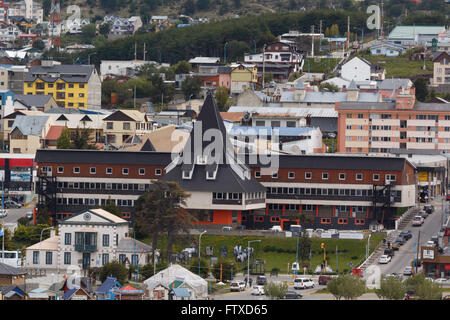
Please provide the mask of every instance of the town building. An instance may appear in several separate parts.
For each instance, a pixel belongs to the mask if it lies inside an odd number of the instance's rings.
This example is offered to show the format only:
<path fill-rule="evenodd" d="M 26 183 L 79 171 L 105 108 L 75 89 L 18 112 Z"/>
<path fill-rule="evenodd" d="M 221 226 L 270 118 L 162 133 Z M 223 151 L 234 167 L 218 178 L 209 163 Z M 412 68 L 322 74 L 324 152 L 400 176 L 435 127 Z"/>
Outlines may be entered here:
<path fill-rule="evenodd" d="M 450 53 L 445 51 L 443 51 L 434 53 L 433 62 L 433 77 L 431 80 L 431 86 L 437 86 L 446 85 L 450 87 Z"/>
<path fill-rule="evenodd" d="M 22 0 L 24 1 L 12 2 L 5 2 L 7 9 L 7 17 L 24 17 L 27 19 L 34 20 L 34 22 L 39 24 L 43 22 L 43 9 L 41 3 L 31 0 Z M 4 7 L 0 7 L 0 16 L 4 17 L 5 13 Z"/>
<path fill-rule="evenodd" d="M 231 87 L 230 93 L 233 95 L 239 94 L 249 89 L 254 89 L 254 88 L 258 82 L 258 70 L 256 65 L 248 64 L 242 64 L 239 63 L 235 64 L 231 64 Z"/>
<path fill-rule="evenodd" d="M 100 66 L 100 74 L 103 79 L 107 76 L 126 77 L 133 77 L 136 73 L 136 69 L 144 65 L 152 63 L 151 61 L 133 60 L 124 61 L 110 60 L 102 60 Z M 155 64 L 157 62 L 152 62 Z"/>
<path fill-rule="evenodd" d="M 406 48 L 400 45 L 396 45 L 396 44 L 384 41 L 375 44 L 370 47 L 370 52 L 372 56 L 383 55 L 381 56 L 392 57 L 396 57 L 400 56 L 406 52 Z"/>
<path fill-rule="evenodd" d="M 431 42 L 433 38 L 438 38 L 440 34 L 445 34 L 446 30 L 445 26 L 396 26 L 390 33 L 388 37 L 388 41 L 398 45 L 401 45 L 407 47 L 422 46 L 426 45 L 427 42 Z"/>
<path fill-rule="evenodd" d="M 101 109 L 101 82 L 94 65 L 56 65 L 51 62 L 43 62 L 41 66 L 31 66 L 24 82 L 24 94 L 39 95 L 53 95 L 59 107 L 82 109 Z"/>
<path fill-rule="evenodd" d="M 194 57 L 196 58 L 192 58 L 188 61 L 194 71 L 198 71 L 200 66 L 215 66 L 220 64 L 220 58 L 218 57 Z"/>
<path fill-rule="evenodd" d="M 258 66 L 258 70 L 264 68 L 263 64 L 288 64 L 292 66 L 293 72 L 299 72 L 303 57 L 296 51 L 294 46 L 288 43 L 278 41 L 265 45 L 263 53 L 249 54 L 244 54 L 244 63 L 249 64 L 255 64 Z"/>
<path fill-rule="evenodd" d="M 443 278 L 448 279 L 450 276 L 450 249 L 449 245 L 450 235 L 450 219 L 446 219 L 446 220 L 436 236 L 433 236 L 430 240 L 434 242 L 434 246 L 430 246 L 426 245 L 420 247 L 420 258 L 423 265 L 423 270 L 426 275 L 430 277 L 437 278 Z"/>
<path fill-rule="evenodd" d="M 49 132 L 51 124 L 51 119 L 49 116 L 39 115 L 18 115 L 15 119 L 9 135 L 10 152 L 19 154 L 22 153 L 35 153 L 38 148 L 45 148 L 44 140 L 47 133 Z"/>
<path fill-rule="evenodd" d="M 27 274 L 28 273 L 20 268 L 13 267 L 7 264 L 3 263 L 0 262 L 0 287 L 7 287 L 11 285 L 21 285 L 25 284 L 25 279 Z"/>
<path fill-rule="evenodd" d="M 198 67 L 198 72 L 192 72 L 191 76 L 200 78 L 202 83 L 201 85 L 204 96 L 207 90 L 212 89 L 216 89 L 219 87 L 225 87 L 229 91 L 231 87 L 231 75 L 232 69 L 229 67 L 218 65 L 202 65 Z"/>
<path fill-rule="evenodd" d="M 71 216 L 58 222 L 59 235 L 52 234 L 50 238 L 46 239 L 27 248 L 24 269 L 29 270 L 44 270 L 48 272 L 69 272 L 75 265 L 85 272 L 92 267 L 101 267 L 111 261 L 116 260 L 125 264 L 127 260 L 133 265 L 144 265 L 150 262 L 151 247 L 130 237 L 129 228 L 129 222 L 102 209 L 90 209 Z"/>
<path fill-rule="evenodd" d="M 15 94 L 24 94 L 24 84 L 25 78 L 28 72 L 28 68 L 26 66 L 12 65 L 0 65 L 0 90 L 11 90 Z"/>
<path fill-rule="evenodd" d="M 385 78 L 386 71 L 377 65 L 371 63 L 365 59 L 359 57 L 355 57 L 342 65 L 340 74 L 342 78 L 348 80 L 361 81 L 380 80 L 384 80 Z"/>

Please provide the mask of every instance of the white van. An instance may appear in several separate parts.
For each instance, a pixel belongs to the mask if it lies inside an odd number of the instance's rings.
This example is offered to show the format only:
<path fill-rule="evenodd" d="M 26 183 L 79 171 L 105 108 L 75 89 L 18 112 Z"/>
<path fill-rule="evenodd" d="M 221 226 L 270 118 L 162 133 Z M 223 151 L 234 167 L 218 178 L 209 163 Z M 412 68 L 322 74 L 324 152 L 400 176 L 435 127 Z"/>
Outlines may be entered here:
<path fill-rule="evenodd" d="M 315 285 L 313 280 L 309 278 L 301 277 L 294 279 L 294 289 L 305 289 L 314 288 Z"/>

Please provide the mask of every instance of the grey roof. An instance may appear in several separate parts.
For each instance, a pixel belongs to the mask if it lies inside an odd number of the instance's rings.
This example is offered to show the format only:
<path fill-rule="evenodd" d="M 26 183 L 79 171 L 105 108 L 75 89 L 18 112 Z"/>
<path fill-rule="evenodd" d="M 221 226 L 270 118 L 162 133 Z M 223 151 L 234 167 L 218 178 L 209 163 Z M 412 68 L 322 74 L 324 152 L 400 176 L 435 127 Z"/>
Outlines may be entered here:
<path fill-rule="evenodd" d="M 35 162 L 44 163 L 72 163 L 113 164 L 119 164 L 123 165 L 127 164 L 134 165 L 157 165 L 166 166 L 172 161 L 171 153 L 159 152 L 150 152 L 140 151 L 136 152 L 126 151 L 113 151 L 91 150 L 75 150 L 67 149 L 61 150 L 41 149 L 36 152 Z"/>
<path fill-rule="evenodd" d="M 379 111 L 388 110 L 396 110 L 396 102 L 383 102 L 371 103 L 349 102 L 341 102 L 338 107 L 339 110 L 381 110 Z M 412 110 L 408 109 L 407 110 L 399 109 L 399 111 L 436 111 L 440 112 L 445 111 L 450 111 L 450 105 L 446 103 L 428 103 L 416 102 Z"/>
<path fill-rule="evenodd" d="M 131 252 L 135 251 L 140 253 L 144 251 L 148 252 L 152 250 L 152 247 L 140 241 L 127 237 L 129 238 L 124 238 L 120 239 L 119 244 L 117 250 L 120 251 Z"/>
<path fill-rule="evenodd" d="M 79 109 L 69 108 L 64 108 L 58 107 L 56 108 L 52 108 L 45 111 L 44 111 L 45 113 L 54 114 L 77 114 L 82 113 Z"/>
<path fill-rule="evenodd" d="M 284 102 L 320 103 L 327 103 L 331 104 L 333 103 L 347 101 L 347 92 L 306 92 L 305 99 L 301 100 L 295 100 L 295 92 L 292 91 L 282 92 L 280 102 Z M 358 102 L 377 102 L 381 94 L 373 92 L 360 92 L 358 96 Z"/>
<path fill-rule="evenodd" d="M 397 90 L 398 88 L 405 87 L 411 87 L 413 84 L 411 80 L 409 79 L 396 78 L 392 78 L 390 79 L 386 79 L 382 81 L 377 84 L 377 89 L 384 90 Z"/>
<path fill-rule="evenodd" d="M 351 81 L 347 89 L 347 91 L 350 90 L 358 90 L 357 85 L 356 87 L 356 82 L 354 80 L 355 79 L 351 80 Z"/>
<path fill-rule="evenodd" d="M 255 112 L 262 115 L 290 115 L 296 117 L 304 117 L 309 116 L 312 118 L 337 118 L 338 114 L 333 108 L 327 107 L 322 108 L 316 107 L 312 108 L 294 107 L 283 107 L 279 106 L 273 107 L 266 106 L 268 107 L 241 106 L 233 106 L 229 108 L 228 112 L 248 112 L 252 113 Z"/>
<path fill-rule="evenodd" d="M 75 82 L 73 83 L 83 82 L 87 83 L 89 81 L 90 77 L 94 70 L 94 65 L 56 65 L 54 66 L 31 66 L 27 75 L 25 79 L 26 82 L 34 81 L 39 78 L 46 82 L 56 82 L 59 78 L 67 82 Z M 59 75 L 57 76 L 48 76 L 52 73 Z"/>
<path fill-rule="evenodd" d="M 14 100 L 19 102 L 23 104 L 29 108 L 33 106 L 39 108 L 44 108 L 45 106 L 52 97 L 53 96 L 47 95 L 32 95 L 16 94 Z"/>
<path fill-rule="evenodd" d="M 0 262 L 0 275 L 20 275 L 28 273 L 22 269 L 14 267 L 11 266 Z"/>
<path fill-rule="evenodd" d="M 36 135 L 40 134 L 50 116 L 21 115 L 18 115 L 15 120 L 11 129 L 12 133 L 14 129 L 18 128 L 23 135 Z"/>
<path fill-rule="evenodd" d="M 415 36 L 420 35 L 436 35 L 444 31 L 445 31 L 445 26 L 396 26 L 389 35 L 388 39 L 414 39 Z"/>
<path fill-rule="evenodd" d="M 295 84 L 294 88 L 300 90 L 306 89 L 302 80 L 300 78 Z"/>

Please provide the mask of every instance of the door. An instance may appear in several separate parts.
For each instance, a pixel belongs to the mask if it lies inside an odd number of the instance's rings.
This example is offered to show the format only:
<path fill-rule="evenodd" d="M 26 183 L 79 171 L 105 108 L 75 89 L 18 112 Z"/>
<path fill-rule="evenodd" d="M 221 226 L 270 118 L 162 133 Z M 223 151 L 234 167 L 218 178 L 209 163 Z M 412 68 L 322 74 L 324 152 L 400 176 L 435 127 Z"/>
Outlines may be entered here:
<path fill-rule="evenodd" d="M 90 253 L 83 253 L 83 257 L 82 262 L 83 263 L 82 268 L 85 269 L 89 269 L 90 267 L 90 263 L 91 259 L 90 257 Z"/>

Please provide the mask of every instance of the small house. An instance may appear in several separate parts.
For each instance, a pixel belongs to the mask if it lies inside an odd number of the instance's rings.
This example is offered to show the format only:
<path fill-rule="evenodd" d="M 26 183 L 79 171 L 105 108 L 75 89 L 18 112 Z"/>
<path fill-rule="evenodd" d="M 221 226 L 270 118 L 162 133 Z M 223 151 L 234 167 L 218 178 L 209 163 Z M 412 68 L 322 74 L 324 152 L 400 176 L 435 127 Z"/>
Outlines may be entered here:
<path fill-rule="evenodd" d="M 89 293 L 88 293 L 82 288 L 71 288 L 73 289 L 69 289 L 62 297 L 62 300 L 92 300 L 92 298 Z"/>
<path fill-rule="evenodd" d="M 101 285 L 95 292 L 96 295 L 98 300 L 114 300 L 118 299 L 118 294 L 119 296 L 118 290 L 123 287 L 122 286 L 117 280 L 115 277 L 107 277 L 106 279 Z"/>

